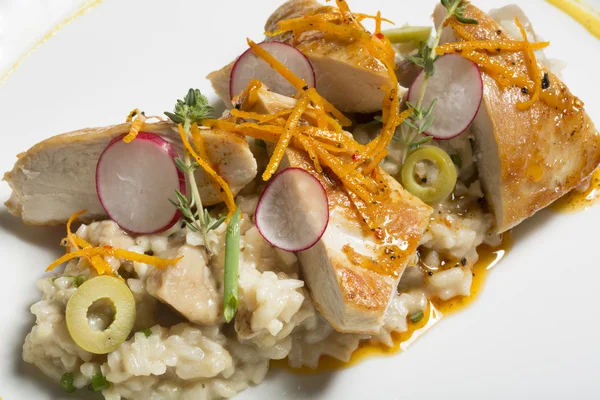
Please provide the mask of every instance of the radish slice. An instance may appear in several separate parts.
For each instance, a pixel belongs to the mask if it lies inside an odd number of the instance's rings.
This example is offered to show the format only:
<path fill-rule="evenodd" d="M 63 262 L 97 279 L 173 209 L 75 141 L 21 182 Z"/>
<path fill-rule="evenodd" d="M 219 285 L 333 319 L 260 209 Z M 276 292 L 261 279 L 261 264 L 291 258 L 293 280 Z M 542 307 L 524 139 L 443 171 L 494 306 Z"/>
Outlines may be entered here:
<path fill-rule="evenodd" d="M 433 111 L 434 121 L 426 134 L 440 140 L 450 139 L 459 135 L 468 128 L 479 111 L 483 94 L 483 84 L 480 71 L 477 65 L 471 61 L 456 54 L 447 54 L 435 60 L 435 73 L 430 78 L 427 85 L 423 102 L 423 108 L 427 109 L 433 100 L 438 98 Z M 413 82 L 409 90 L 408 99 L 411 103 L 417 104 L 425 74 L 423 70 Z"/>
<path fill-rule="evenodd" d="M 293 252 L 303 251 L 315 245 L 325 232 L 329 221 L 329 207 L 327 194 L 321 183 L 312 175 L 303 169 L 295 168 L 287 168 L 274 176 L 261 195 L 255 213 L 255 220 L 258 230 L 265 239 L 274 246 L 283 250 Z M 301 205 L 302 199 L 309 199 L 309 208 Z"/>
<path fill-rule="evenodd" d="M 156 134 L 141 131 L 133 142 L 127 144 L 122 141 L 123 135 L 111 141 L 99 158 L 96 171 L 96 188 L 99 199 L 108 216 L 126 231 L 138 234 L 147 234 L 163 231 L 174 225 L 179 220 L 179 213 L 167 199 L 175 196 L 175 190 L 180 190 L 184 195 L 186 190 L 184 174 L 177 169 L 174 160 L 178 155 L 171 144 Z"/>
<path fill-rule="evenodd" d="M 253 49 L 249 49 L 238 58 L 233 67 L 230 76 L 230 95 L 231 99 L 240 94 L 248 85 L 252 79 L 259 80 L 269 87 L 270 91 L 291 97 L 295 95 L 297 91 L 291 84 L 263 60 L 254 54 Z M 279 42 L 262 42 L 259 45 L 271 54 L 297 76 L 305 80 L 309 86 L 314 87 L 316 81 L 314 71 L 310 62 L 304 54 L 292 46 Z"/>

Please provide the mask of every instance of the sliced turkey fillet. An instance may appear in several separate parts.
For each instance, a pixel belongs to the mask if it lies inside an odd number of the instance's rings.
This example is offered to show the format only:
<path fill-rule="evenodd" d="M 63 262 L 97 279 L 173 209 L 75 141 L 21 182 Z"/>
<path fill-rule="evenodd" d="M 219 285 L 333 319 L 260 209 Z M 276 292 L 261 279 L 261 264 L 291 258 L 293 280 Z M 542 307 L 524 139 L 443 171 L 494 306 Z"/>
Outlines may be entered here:
<path fill-rule="evenodd" d="M 539 64 L 543 71 L 548 73 L 550 84 L 549 90 L 565 97 L 566 101 L 575 105 L 564 112 L 539 100 L 530 109 L 523 111 L 517 109 L 516 102 L 528 100 L 531 95 L 522 93 L 521 88 L 514 86 L 503 88 L 488 73 L 482 72 L 484 87 L 482 106 L 471 128 L 479 172 L 488 203 L 495 216 L 497 231 L 503 232 L 513 227 L 561 197 L 577 186 L 600 165 L 600 135 L 583 107 L 583 103 L 573 95 L 562 81 L 545 67 Z M 469 4 L 464 16 L 480 21 L 477 25 L 462 26 L 478 40 L 494 40 L 510 37 L 503 27 L 482 11 Z M 526 61 L 523 51 L 492 56 L 499 61 L 512 64 L 523 73 L 528 75 Z M 445 27 L 441 42 L 453 42 L 458 40 L 452 28 Z M 440 25 L 444 11 L 439 5 L 434 12 L 435 24 Z"/>
<path fill-rule="evenodd" d="M 146 283 L 146 288 L 149 294 L 164 303 L 170 306 L 190 321 L 194 323 L 205 325 L 213 325 L 219 322 L 222 306 L 222 297 L 216 288 L 202 252 L 196 247 L 184 245 L 176 251 L 167 251 L 171 254 L 160 254 L 164 257 L 183 257 L 175 266 L 164 268 L 153 268 L 149 274 Z"/>
<path fill-rule="evenodd" d="M 381 110 L 384 93 L 381 87 L 389 82 L 387 69 L 382 63 L 370 54 L 362 43 L 358 41 L 338 39 L 326 37 L 321 33 L 314 31 L 307 31 L 294 40 L 290 34 L 266 39 L 286 42 L 295 47 L 308 57 L 314 69 L 316 80 L 316 88 L 321 95 L 342 111 L 347 112 L 367 113 Z M 317 12 L 328 12 L 333 7 L 325 6 L 313 0 L 290 0 L 278 8 L 270 17 L 265 26 L 265 32 L 276 31 L 278 22 L 283 20 L 300 17 Z M 234 62 L 225 67 L 208 75 L 214 89 L 226 104 L 230 105 L 229 86 L 229 78 Z M 400 88 L 400 97 L 406 92 L 406 88 Z"/>
<path fill-rule="evenodd" d="M 108 127 L 84 129 L 55 136 L 38 143 L 24 153 L 20 153 L 12 171 L 5 173 L 4 180 L 8 182 L 13 191 L 6 205 L 11 214 L 22 217 L 25 223 L 36 225 L 53 225 L 65 223 L 72 214 L 85 208 L 88 212 L 82 217 L 87 221 L 107 217 L 97 196 L 95 175 L 98 159 L 110 141 L 128 132 L 132 124 L 127 123 Z M 218 130 L 201 129 L 201 131 L 211 163 L 225 180 L 235 194 L 255 177 L 257 170 L 256 162 L 244 137 L 237 134 Z M 179 154 L 183 154 L 183 145 L 175 127 L 171 122 L 145 123 L 144 131 L 157 134 L 173 144 Z M 202 169 L 198 169 L 196 175 L 199 191 L 204 204 L 209 205 L 216 204 L 222 201 L 211 181 Z M 165 193 L 165 200 L 174 197 L 174 193 Z"/>
<path fill-rule="evenodd" d="M 339 181 L 331 174 L 316 172 L 312 163 L 305 153 L 289 148 L 279 168 L 291 167 L 302 168 L 317 178 L 326 190 L 329 199 L 330 217 L 328 226 L 323 236 L 315 246 L 298 254 L 301 267 L 315 306 L 338 332 L 376 334 L 383 324 L 385 312 L 397 288 L 402 273 L 413 259 L 421 237 L 429 221 L 432 209 L 403 189 L 396 180 L 384 172 L 380 171 L 391 190 L 388 202 L 379 205 L 376 214 L 389 221 L 386 227 L 389 236 L 385 245 L 370 232 L 366 233 L 359 214 L 353 206 L 351 200 Z M 295 100 L 260 89 L 254 112 L 273 113 L 294 106 Z M 289 190 L 295 190 L 300 207 L 309 210 L 311 206 L 311 199 L 304 196 L 297 187 L 292 186 Z M 389 246 L 392 242 L 402 251 L 394 254 L 389 253 Z M 387 264 L 390 257 L 394 257 L 391 268 L 377 268 Z M 345 251 L 346 246 L 352 247 L 352 252 Z"/>

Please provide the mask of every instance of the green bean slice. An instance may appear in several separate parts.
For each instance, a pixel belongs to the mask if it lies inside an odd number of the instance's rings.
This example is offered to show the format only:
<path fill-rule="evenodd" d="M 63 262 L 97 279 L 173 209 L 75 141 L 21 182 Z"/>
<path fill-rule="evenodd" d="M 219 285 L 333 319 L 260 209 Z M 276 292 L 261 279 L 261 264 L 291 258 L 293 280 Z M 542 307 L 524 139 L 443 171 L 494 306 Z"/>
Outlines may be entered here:
<path fill-rule="evenodd" d="M 455 165 L 449 155 L 443 150 L 437 147 L 428 145 L 420 147 L 409 155 L 402 167 L 401 174 L 401 181 L 405 189 L 426 203 L 431 204 L 436 204 L 441 202 L 453 192 L 457 179 L 457 173 Z M 436 165 L 438 172 L 438 176 L 435 182 L 429 182 L 429 185 L 423 185 L 416 180 L 414 171 L 416 164 L 420 161 L 429 161 Z"/>
<path fill-rule="evenodd" d="M 69 300 L 66 309 L 66 322 L 68 330 L 75 343 L 85 350 L 95 354 L 106 354 L 118 348 L 127 338 L 133 327 L 136 316 L 136 305 L 132 292 L 126 284 L 117 278 L 109 276 L 99 276 L 83 282 Z M 108 328 L 102 331 L 92 329 L 88 321 L 88 311 L 94 302 L 105 298 L 112 304 L 114 315 L 114 320 Z"/>

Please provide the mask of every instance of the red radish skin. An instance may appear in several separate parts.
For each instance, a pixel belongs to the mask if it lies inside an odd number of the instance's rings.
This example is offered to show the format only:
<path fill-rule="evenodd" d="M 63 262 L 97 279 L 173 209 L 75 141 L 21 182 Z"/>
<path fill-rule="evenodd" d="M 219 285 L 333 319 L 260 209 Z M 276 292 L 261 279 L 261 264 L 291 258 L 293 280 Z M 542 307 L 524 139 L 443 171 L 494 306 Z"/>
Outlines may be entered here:
<path fill-rule="evenodd" d="M 261 81 L 273 92 L 288 96 L 294 96 L 298 91 L 263 60 L 254 54 L 253 50 L 248 48 L 236 61 L 230 74 L 230 79 L 229 86 L 231 99 L 240 94 L 248 85 L 251 79 L 255 79 Z M 258 44 L 273 55 L 277 60 L 281 62 L 295 74 L 306 81 L 309 86 L 314 87 L 316 83 L 316 78 L 312 65 L 306 56 L 294 47 L 284 43 L 278 42 L 263 42 Z"/>
<path fill-rule="evenodd" d="M 132 143 L 123 143 L 124 134 L 112 140 L 100 156 L 96 170 L 96 191 L 101 204 L 108 216 L 127 232 L 134 234 L 150 234 L 165 231 L 179 221 L 180 213 L 169 203 L 168 198 L 174 198 L 176 189 L 186 195 L 186 183 L 184 174 L 178 170 L 174 161 L 178 154 L 170 143 L 157 134 L 146 132 L 140 132 Z M 146 207 L 131 200 L 135 198 L 143 198 L 150 201 Z M 138 179 L 123 174 L 139 173 Z M 167 175 L 162 179 L 159 171 Z M 139 217 L 131 218 L 135 213 L 139 213 Z M 128 167 L 137 168 L 136 172 Z M 135 187 L 136 181 L 139 186 Z"/>
<path fill-rule="evenodd" d="M 425 134 L 439 140 L 452 139 L 467 130 L 475 118 L 480 108 L 483 96 L 483 83 L 479 67 L 471 61 L 456 54 L 446 54 L 435 61 L 435 73 L 429 79 L 422 105 L 426 110 L 433 99 L 438 98 L 433 112 L 434 122 Z M 422 84 L 424 80 L 424 71 L 421 71 L 409 88 L 408 99 L 412 104 L 417 104 Z"/>
<path fill-rule="evenodd" d="M 306 250 L 312 247 L 321 239 L 327 228 L 329 221 L 329 204 L 327 194 L 324 188 L 317 178 L 303 169 L 297 168 L 287 168 L 276 174 L 265 188 L 258 202 L 255 213 L 255 222 L 258 230 L 265 240 L 273 246 L 288 252 L 298 252 Z M 309 198 L 313 203 L 310 208 L 310 215 L 304 210 L 293 210 L 293 199 L 299 196 Z M 315 224 L 311 227 L 306 219 L 311 218 Z M 274 229 L 273 224 L 279 224 L 280 229 Z M 287 231 L 285 236 L 281 236 L 281 230 Z M 290 189 L 289 185 L 294 183 L 296 187 Z M 291 196 L 287 200 L 284 195 Z M 295 179 L 293 183 L 289 179 Z"/>

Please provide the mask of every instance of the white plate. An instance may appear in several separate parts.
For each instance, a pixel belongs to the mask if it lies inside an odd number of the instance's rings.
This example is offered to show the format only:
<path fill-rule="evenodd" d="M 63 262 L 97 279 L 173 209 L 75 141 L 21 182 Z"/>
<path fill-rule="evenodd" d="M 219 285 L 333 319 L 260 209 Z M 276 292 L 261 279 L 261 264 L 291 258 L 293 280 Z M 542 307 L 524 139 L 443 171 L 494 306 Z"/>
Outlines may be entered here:
<path fill-rule="evenodd" d="M 599 245 L 594 225 L 600 220 L 600 206 L 572 216 L 543 212 L 514 230 L 515 247 L 489 278 L 481 298 L 468 310 L 444 321 L 403 354 L 369 360 L 341 372 L 309 377 L 297 377 L 277 371 L 270 374 L 265 383 L 244 393 L 238 398 L 397 399 L 427 399 L 431 398 L 492 399 L 596 399 L 600 398 L 600 323 L 598 318 L 600 266 L 596 258 Z M 280 0 L 240 1 L 212 1 L 108 0 L 64 28 L 29 57 L 0 87 L 1 136 L 7 142 L 0 147 L 0 171 L 10 170 L 17 154 L 50 135 L 89 126 L 100 126 L 121 122 L 131 108 L 138 107 L 155 114 L 169 109 L 191 86 L 212 93 L 205 74 L 227 63 L 246 48 L 245 37 L 260 39 L 264 21 Z M 58 243 L 64 229 L 27 227 L 0 208 L 0 252 L 1 256 L 0 323 L 3 337 L 0 343 L 0 397 L 5 400 L 57 399 L 62 397 L 59 386 L 46 380 L 30 366 L 21 361 L 21 345 L 34 320 L 27 308 L 41 296 L 34 285 L 50 261 L 61 252 Z M 597 70 L 600 63 L 600 42 L 567 16 L 541 0 L 520 1 L 541 36 L 553 41 L 547 55 L 570 61 L 563 80 L 586 102 L 588 112 L 600 124 L 600 101 Z M 435 0 L 352 0 L 353 9 L 373 13 L 378 9 L 398 23 L 427 24 Z M 478 0 L 475 4 L 485 9 L 506 5 L 508 0 Z M 11 190 L 4 183 L 0 187 L 0 199 L 7 199 Z"/>

